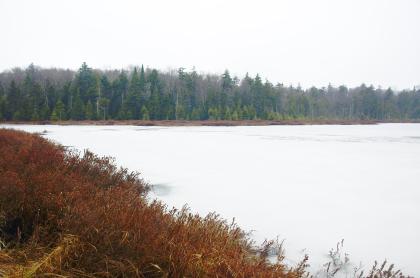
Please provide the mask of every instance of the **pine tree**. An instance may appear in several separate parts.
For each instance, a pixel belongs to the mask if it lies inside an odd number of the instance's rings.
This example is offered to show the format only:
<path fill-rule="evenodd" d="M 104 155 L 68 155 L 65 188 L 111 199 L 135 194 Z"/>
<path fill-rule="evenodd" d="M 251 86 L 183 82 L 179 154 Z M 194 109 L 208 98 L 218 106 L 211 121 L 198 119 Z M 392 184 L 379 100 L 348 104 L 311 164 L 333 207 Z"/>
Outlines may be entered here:
<path fill-rule="evenodd" d="M 60 100 L 58 100 L 53 111 L 53 114 L 54 112 L 57 118 L 57 120 L 60 120 L 60 122 L 63 118 L 64 109 L 64 105 L 62 101 Z"/>
<path fill-rule="evenodd" d="M 143 93 L 145 89 L 146 80 L 145 73 L 143 65 L 141 67 L 139 82 L 140 88 Z"/>
<path fill-rule="evenodd" d="M 21 120 L 21 110 L 23 101 L 20 88 L 16 84 L 15 80 L 11 80 L 9 88 L 6 97 L 6 103 L 5 116 L 6 120 Z"/>
<path fill-rule="evenodd" d="M 158 74 L 157 70 L 153 69 L 148 78 L 148 80 L 150 84 L 151 95 L 150 96 L 149 103 L 148 107 L 149 107 L 150 118 L 153 120 L 157 120 L 161 119 L 160 99 L 161 91 L 160 93 Z"/>
<path fill-rule="evenodd" d="M 125 119 L 126 117 L 127 110 L 126 103 L 127 94 L 129 83 L 129 81 L 127 75 L 125 71 L 121 71 L 121 72 L 118 77 L 113 83 L 113 89 L 114 93 L 111 102 L 113 102 L 112 113 L 118 117 L 120 119 Z"/>
<path fill-rule="evenodd" d="M 135 67 L 132 73 L 131 78 L 129 85 L 129 91 L 127 97 L 127 111 L 130 116 L 127 117 L 130 119 L 138 119 L 140 115 L 141 99 L 142 83 L 141 85 L 139 74 L 138 76 L 137 68 Z"/>
<path fill-rule="evenodd" d="M 91 68 L 89 68 L 85 62 L 84 62 L 80 68 L 73 82 L 74 90 L 78 92 L 81 99 L 85 104 L 89 99 L 92 103 L 96 102 L 99 92 L 97 77 Z"/>
<path fill-rule="evenodd" d="M 74 99 L 71 111 L 71 119 L 74 120 L 84 120 L 85 118 L 85 109 L 82 101 L 78 93 L 76 95 L 74 98 Z"/>
<path fill-rule="evenodd" d="M 43 102 L 42 106 L 41 104 L 40 115 L 40 119 L 43 120 L 48 120 L 50 117 L 50 111 L 48 106 L 46 102 Z"/>

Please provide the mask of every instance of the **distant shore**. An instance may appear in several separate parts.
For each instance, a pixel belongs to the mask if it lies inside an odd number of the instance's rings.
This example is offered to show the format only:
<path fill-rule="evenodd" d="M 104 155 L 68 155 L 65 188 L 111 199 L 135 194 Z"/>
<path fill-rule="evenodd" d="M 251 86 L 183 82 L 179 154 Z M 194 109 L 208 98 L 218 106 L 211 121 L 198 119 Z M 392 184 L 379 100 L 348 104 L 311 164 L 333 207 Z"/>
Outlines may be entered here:
<path fill-rule="evenodd" d="M 123 120 L 90 120 L 76 121 L 72 120 L 64 121 L 0 121 L 0 124 L 20 124 L 43 125 L 121 125 L 144 126 L 261 126 L 284 125 L 371 125 L 383 123 L 420 123 L 420 120 L 385 120 L 387 121 L 379 120 L 343 120 L 327 119 L 303 120 L 298 119 L 294 120 L 241 120 L 237 121 L 227 120 L 196 120 L 192 121 L 188 120 Z"/>

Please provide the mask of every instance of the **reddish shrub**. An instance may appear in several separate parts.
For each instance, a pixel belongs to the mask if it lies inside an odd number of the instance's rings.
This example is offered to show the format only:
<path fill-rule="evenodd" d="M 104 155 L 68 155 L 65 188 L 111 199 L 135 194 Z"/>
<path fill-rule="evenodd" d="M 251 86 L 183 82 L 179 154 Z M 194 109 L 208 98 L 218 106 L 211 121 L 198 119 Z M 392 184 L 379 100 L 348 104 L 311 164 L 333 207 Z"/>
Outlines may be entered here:
<path fill-rule="evenodd" d="M 305 261 L 294 269 L 287 268 L 281 261 L 281 255 L 277 263 L 269 263 L 267 258 L 268 250 L 273 241 L 259 248 L 255 247 L 244 232 L 234 224 L 229 224 L 213 213 L 204 218 L 192 214 L 185 210 L 168 210 L 162 203 L 155 201 L 151 202 L 146 200 L 147 186 L 136 174 L 116 167 L 111 158 L 100 158 L 89 152 L 81 156 L 36 135 L 4 129 L 0 131 L 0 238 L 7 247 L 0 250 L 0 276 L 5 273 L 18 276 L 52 273 L 66 276 L 93 277 L 277 277 L 302 277 L 305 271 Z"/>

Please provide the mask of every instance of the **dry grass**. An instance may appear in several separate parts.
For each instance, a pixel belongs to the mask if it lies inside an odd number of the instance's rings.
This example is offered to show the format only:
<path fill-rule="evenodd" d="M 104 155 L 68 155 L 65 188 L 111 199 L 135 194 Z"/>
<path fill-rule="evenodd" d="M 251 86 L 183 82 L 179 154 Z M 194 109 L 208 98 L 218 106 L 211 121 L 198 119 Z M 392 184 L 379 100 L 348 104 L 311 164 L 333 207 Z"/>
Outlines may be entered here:
<path fill-rule="evenodd" d="M 111 159 L 98 157 L 88 152 L 81 157 L 36 135 L 4 129 L 0 131 L 0 240 L 0 276 L 13 277 L 222 277 L 300 277 L 305 274 L 306 261 L 291 269 L 283 265 L 281 252 L 276 263 L 269 263 L 267 251 L 276 246 L 274 242 L 267 242 L 264 246 L 255 247 L 246 234 L 233 223 L 228 223 L 213 213 L 204 218 L 191 214 L 187 209 L 169 210 L 160 202 L 149 202 L 145 197 L 148 187 L 133 173 L 115 167 Z"/>
<path fill-rule="evenodd" d="M 273 241 L 269 241 L 258 247 L 253 244 L 248 235 L 233 223 L 228 223 L 215 214 L 209 214 L 205 218 L 190 213 L 186 208 L 179 210 L 169 210 L 160 202 L 146 200 L 148 187 L 136 174 L 123 169 L 118 169 L 110 158 L 100 158 L 89 152 L 81 156 L 36 135 L 0 128 L 0 277 L 285 277 L 290 278 L 307 277 L 307 256 L 294 269 L 283 264 L 282 246 Z M 325 269 L 316 273 L 314 277 L 337 277 L 348 261 L 337 243 L 337 249 L 330 252 L 331 261 L 325 265 Z M 361 269 L 355 269 L 353 277 L 379 278 L 404 277 L 399 270 L 385 262 L 380 266 L 376 263 L 365 276 Z M 276 263 L 269 263 L 269 256 L 275 249 L 277 256 Z"/>
<path fill-rule="evenodd" d="M 328 262 L 325 263 L 321 269 L 316 272 L 312 277 L 315 278 L 333 278 L 337 277 L 368 278 L 412 278 L 411 276 L 407 276 L 403 275 L 401 271 L 394 268 L 394 264 L 388 264 L 386 260 L 379 266 L 376 260 L 371 268 L 367 270 L 363 267 L 361 263 L 357 266 L 356 266 L 350 262 L 349 254 L 346 253 L 343 248 L 344 240 L 343 238 L 341 241 L 336 244 L 336 247 L 330 250 L 328 256 Z"/>

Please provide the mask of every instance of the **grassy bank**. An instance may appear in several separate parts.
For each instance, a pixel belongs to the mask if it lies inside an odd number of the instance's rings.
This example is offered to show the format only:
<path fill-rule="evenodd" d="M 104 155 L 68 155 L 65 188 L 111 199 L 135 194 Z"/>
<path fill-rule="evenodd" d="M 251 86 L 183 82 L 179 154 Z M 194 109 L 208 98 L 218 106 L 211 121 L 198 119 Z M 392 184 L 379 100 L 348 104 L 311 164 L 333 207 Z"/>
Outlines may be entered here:
<path fill-rule="evenodd" d="M 411 121 L 389 121 L 367 120 L 321 120 L 298 119 L 294 120 L 240 120 L 236 121 L 222 120 L 205 120 L 201 121 L 199 120 L 195 121 L 179 120 L 156 120 L 152 121 L 136 120 L 91 120 L 75 121 L 71 120 L 65 121 L 12 121 L 0 122 L 0 124 L 26 124 L 49 125 L 123 125 L 146 126 L 258 126 L 281 125 L 368 125 L 382 123 L 415 123 L 420 121 L 409 120 Z"/>
<path fill-rule="evenodd" d="M 0 232 L 1 243 L 0 260 L 0 276 L 21 277 L 40 276 L 45 273 L 70 277 L 299 277 L 303 275 L 303 265 L 290 269 L 281 262 L 281 256 L 276 264 L 268 263 L 267 256 L 271 243 L 261 247 L 254 246 L 245 232 L 234 224 L 228 223 L 213 214 L 203 218 L 183 210 L 168 210 L 162 203 L 146 201 L 147 186 L 133 173 L 115 167 L 109 158 L 100 158 L 88 152 L 81 157 L 36 135 L 3 129 L 0 133 Z"/>

